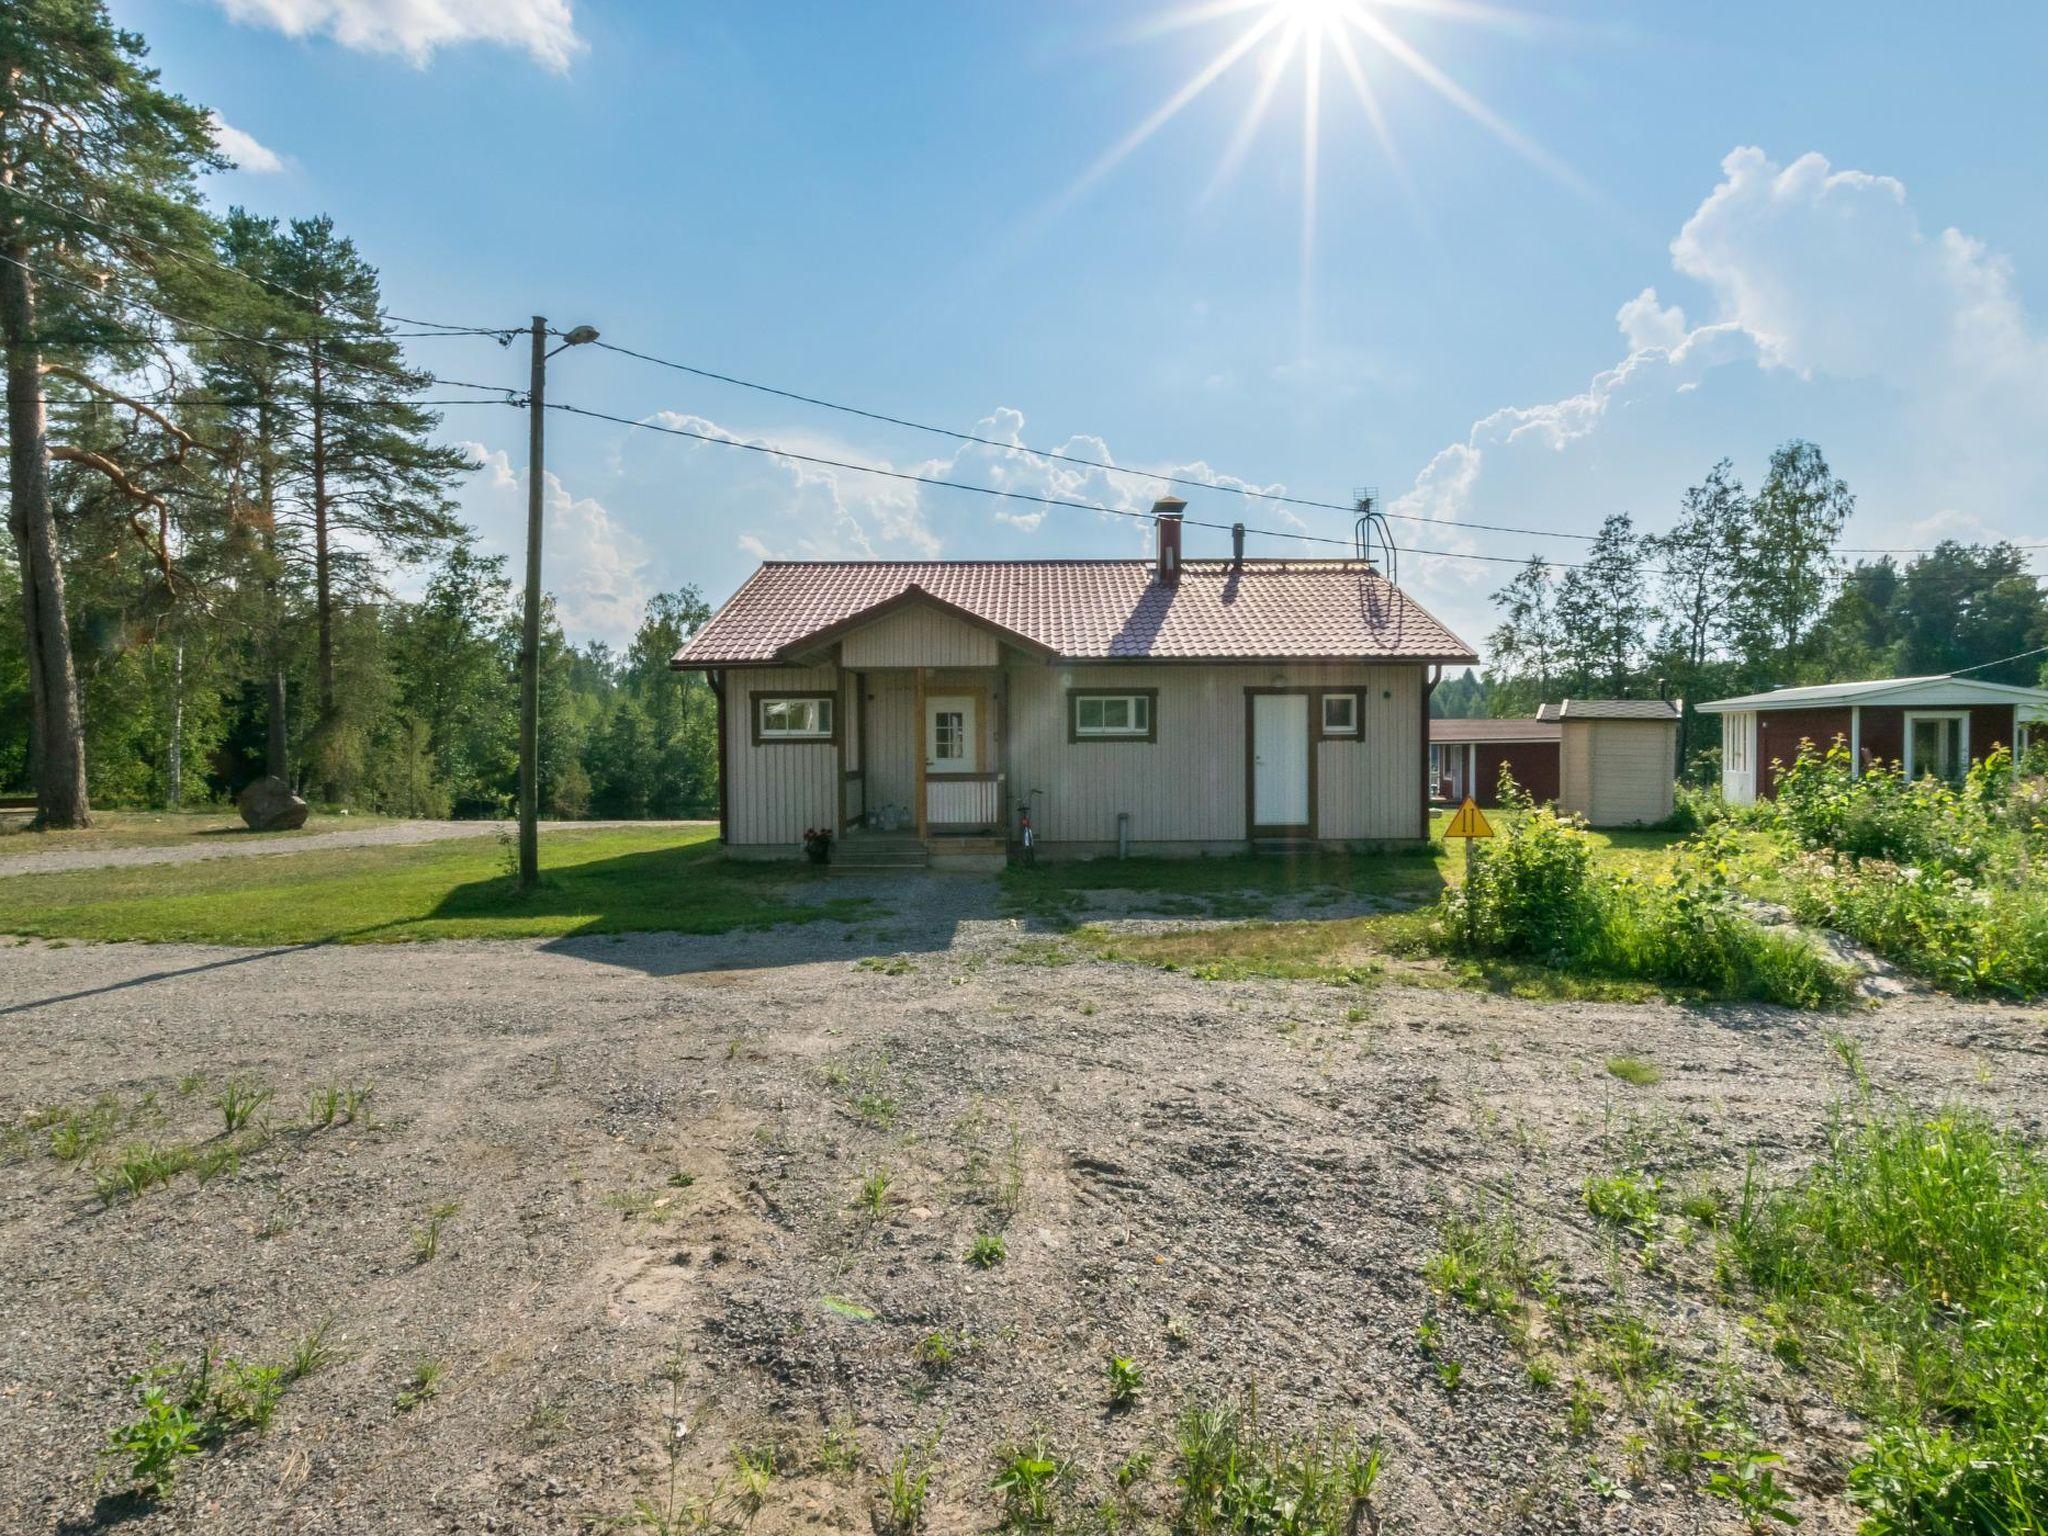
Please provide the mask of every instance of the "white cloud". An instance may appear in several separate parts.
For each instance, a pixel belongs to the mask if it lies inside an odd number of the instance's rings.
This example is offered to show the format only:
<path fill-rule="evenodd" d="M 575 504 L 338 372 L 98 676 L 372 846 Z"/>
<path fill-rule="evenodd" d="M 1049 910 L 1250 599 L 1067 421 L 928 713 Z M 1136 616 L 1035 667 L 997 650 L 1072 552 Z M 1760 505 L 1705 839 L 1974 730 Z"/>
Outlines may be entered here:
<path fill-rule="evenodd" d="M 547 473 L 544 498 L 543 564 L 545 589 L 555 596 L 559 619 L 570 639 L 599 638 L 618 646 L 631 639 L 656 588 L 650 571 L 654 561 L 646 543 L 596 498 L 573 496 L 555 474 Z M 466 512 L 492 552 L 509 555 L 516 575 L 524 556 L 525 476 L 504 452 L 465 442 L 480 468 L 462 492 Z"/>
<path fill-rule="evenodd" d="M 1616 317 L 1632 353 L 1649 350 L 1674 350 L 1686 339 L 1687 327 L 1683 310 L 1675 304 L 1667 308 L 1660 305 L 1654 287 L 1645 287 L 1639 294 L 1621 307 Z"/>
<path fill-rule="evenodd" d="M 216 147 L 234 162 L 238 170 L 251 174 L 277 174 L 287 169 L 285 158 L 246 132 L 226 122 L 218 112 L 209 112 L 209 119 Z"/>
<path fill-rule="evenodd" d="M 521 49 L 548 69 L 564 70 L 585 45 L 576 32 L 570 0 L 216 0 L 229 17 L 239 22 L 271 27 L 295 38 L 323 34 L 345 47 L 361 51 L 398 54 L 422 67 L 440 47 L 480 41 Z"/>
<path fill-rule="evenodd" d="M 1740 148 L 1723 159 L 1722 177 L 1670 246 L 1676 272 L 1704 288 L 1714 318 L 1697 324 L 1647 286 L 1615 314 L 1628 354 L 1578 392 L 1540 405 L 1497 409 L 1432 458 L 1392 508 L 1430 518 L 1462 518 L 1587 531 L 1605 514 L 1634 504 L 1640 525 L 1659 527 L 1682 487 L 1725 453 L 1756 459 L 1785 437 L 1814 434 L 1851 478 L 1865 512 L 1847 543 L 1908 544 L 1940 530 L 2023 524 L 2048 488 L 2048 343 L 2023 310 L 2009 263 L 1956 229 L 1926 234 L 1897 179 L 1836 169 L 1815 153 L 1780 167 L 1759 149 Z M 1468 567 L 1454 584 L 1440 561 L 1427 572 L 1449 599 L 1503 573 Z M 1572 544 L 1530 540 L 1556 558 L 1571 559 Z M 1457 529 L 1422 534 L 1446 548 Z M 1467 608 L 1464 622 L 1477 630 L 1487 616 Z"/>

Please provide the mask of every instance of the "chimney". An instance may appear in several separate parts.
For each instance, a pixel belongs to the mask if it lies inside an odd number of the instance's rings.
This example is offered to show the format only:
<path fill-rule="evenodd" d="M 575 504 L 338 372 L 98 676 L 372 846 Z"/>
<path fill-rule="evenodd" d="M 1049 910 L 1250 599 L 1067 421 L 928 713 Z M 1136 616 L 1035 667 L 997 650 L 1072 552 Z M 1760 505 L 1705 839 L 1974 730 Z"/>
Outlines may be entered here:
<path fill-rule="evenodd" d="M 1233 565 L 1241 567 L 1244 563 L 1246 527 L 1241 521 L 1233 524 L 1232 533 Z"/>
<path fill-rule="evenodd" d="M 1177 587 L 1180 576 L 1181 558 L 1182 518 L 1186 502 L 1180 498 L 1168 496 L 1156 501 L 1153 510 L 1157 533 L 1157 552 L 1156 579 L 1162 586 Z"/>

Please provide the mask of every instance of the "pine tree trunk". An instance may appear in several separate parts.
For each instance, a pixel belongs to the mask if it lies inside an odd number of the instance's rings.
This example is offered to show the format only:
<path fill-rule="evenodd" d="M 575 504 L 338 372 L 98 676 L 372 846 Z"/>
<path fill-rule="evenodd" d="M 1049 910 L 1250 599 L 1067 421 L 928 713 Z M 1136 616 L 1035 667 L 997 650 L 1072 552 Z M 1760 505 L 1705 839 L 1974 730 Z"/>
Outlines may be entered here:
<path fill-rule="evenodd" d="M 280 553 L 276 530 L 275 480 L 272 459 L 272 416 L 267 404 L 260 410 L 258 456 L 259 498 L 263 514 L 268 565 L 265 582 L 268 668 L 267 732 L 265 774 L 289 782 L 287 694 L 285 659 L 285 619 L 282 597 Z"/>
<path fill-rule="evenodd" d="M 319 771 L 323 796 L 331 801 L 337 797 L 333 759 L 333 735 L 336 715 L 331 570 L 329 541 L 325 402 L 321 347 L 317 336 L 310 344 L 311 362 L 309 404 L 311 424 L 310 464 L 315 542 L 317 633 L 316 682 L 318 697 L 317 739 L 320 743 Z"/>
<path fill-rule="evenodd" d="M 0 268 L 0 338 L 4 338 L 9 449 L 10 525 L 18 553 L 32 707 L 30 764 L 37 794 L 38 825 L 54 828 L 84 828 L 90 821 L 81 711 L 64 603 L 63 577 L 51 503 L 46 417 L 30 275 L 23 265 L 31 255 L 22 241 L 8 240 Z"/>
<path fill-rule="evenodd" d="M 183 748 L 182 734 L 183 712 L 184 642 L 181 637 L 176 643 L 173 655 L 171 712 L 168 754 L 166 808 L 174 812 L 182 808 Z"/>

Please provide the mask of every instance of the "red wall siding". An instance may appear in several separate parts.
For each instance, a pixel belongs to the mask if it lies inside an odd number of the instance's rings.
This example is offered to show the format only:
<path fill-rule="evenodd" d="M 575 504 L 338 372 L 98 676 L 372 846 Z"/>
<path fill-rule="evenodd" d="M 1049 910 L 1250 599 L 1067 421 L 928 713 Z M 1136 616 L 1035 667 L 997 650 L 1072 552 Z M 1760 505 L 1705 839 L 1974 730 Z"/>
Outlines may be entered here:
<path fill-rule="evenodd" d="M 1775 791 L 1777 775 L 1770 765 L 1774 759 L 1789 765 L 1796 757 L 1802 737 L 1825 748 L 1838 734 L 1846 744 L 1851 732 L 1849 708 L 1838 709 L 1758 711 L 1759 762 L 1764 772 L 1759 791 L 1767 795 Z M 1857 731 L 1863 764 L 1886 763 L 1896 768 L 1903 764 L 1905 707 L 1896 705 L 1862 705 Z M 2015 708 L 2008 706 L 1970 706 L 1969 740 L 1971 761 L 1980 761 L 1999 744 L 2011 748 L 2015 731 Z"/>
<path fill-rule="evenodd" d="M 1757 743 L 1758 793 L 1767 797 L 1774 794 L 1778 777 L 1777 763 L 1789 767 L 1797 758 L 1802 740 L 1824 750 L 1839 736 L 1846 745 L 1852 728 L 1848 707 L 1798 710 L 1758 710 L 1758 735 Z M 1866 728 L 1870 712 L 1865 710 Z"/>
<path fill-rule="evenodd" d="M 1559 793 L 1560 765 L 1560 746 L 1554 742 L 1480 744 L 1477 751 L 1478 772 L 1475 798 L 1480 805 L 1490 807 L 1499 805 L 1498 784 L 1501 769 L 1504 763 L 1521 788 L 1539 804 L 1554 801 Z"/>

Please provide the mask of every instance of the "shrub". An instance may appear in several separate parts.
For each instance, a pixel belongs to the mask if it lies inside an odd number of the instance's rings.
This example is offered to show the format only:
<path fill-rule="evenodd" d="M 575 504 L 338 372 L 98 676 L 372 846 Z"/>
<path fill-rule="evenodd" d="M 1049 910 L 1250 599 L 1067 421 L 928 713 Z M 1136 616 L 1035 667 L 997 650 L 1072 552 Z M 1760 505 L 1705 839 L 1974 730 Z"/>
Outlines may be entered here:
<path fill-rule="evenodd" d="M 1177 1423 L 1175 1480 L 1181 1497 L 1172 1530 L 1206 1533 L 1288 1532 L 1298 1536 L 1338 1536 L 1361 1529 L 1382 1470 L 1382 1451 L 1377 1443 L 1361 1443 L 1336 1433 L 1283 1441 L 1263 1433 L 1258 1423 L 1255 1404 L 1190 1402 Z"/>
<path fill-rule="evenodd" d="M 1767 932 L 1740 911 L 1732 877 L 1732 833 L 1717 825 L 1683 847 L 1668 878 L 1628 875 L 1594 878 L 1592 845 L 1579 824 L 1538 808 L 1509 823 L 1503 834 L 1478 852 L 1466 885 L 1447 892 L 1437 907 L 1431 942 L 1446 952 L 1530 960 L 1577 972 L 1696 988 L 1709 995 L 1811 1007 L 1841 1000 L 1848 992 L 1848 975 L 1798 935 Z"/>
<path fill-rule="evenodd" d="M 2037 1150 L 1963 1108 L 1924 1117 L 1903 1109 L 1834 1126 L 1827 1155 L 1796 1183 L 1775 1192 L 1748 1188 L 1726 1238 L 1736 1270 L 1761 1289 L 1824 1323 L 1814 1335 L 1831 1341 L 1849 1389 L 1877 1428 L 1850 1476 L 1851 1497 L 1866 1510 L 1870 1536 L 2039 1533 L 2048 1468 L 2048 1212 L 2048 1167 Z"/>

